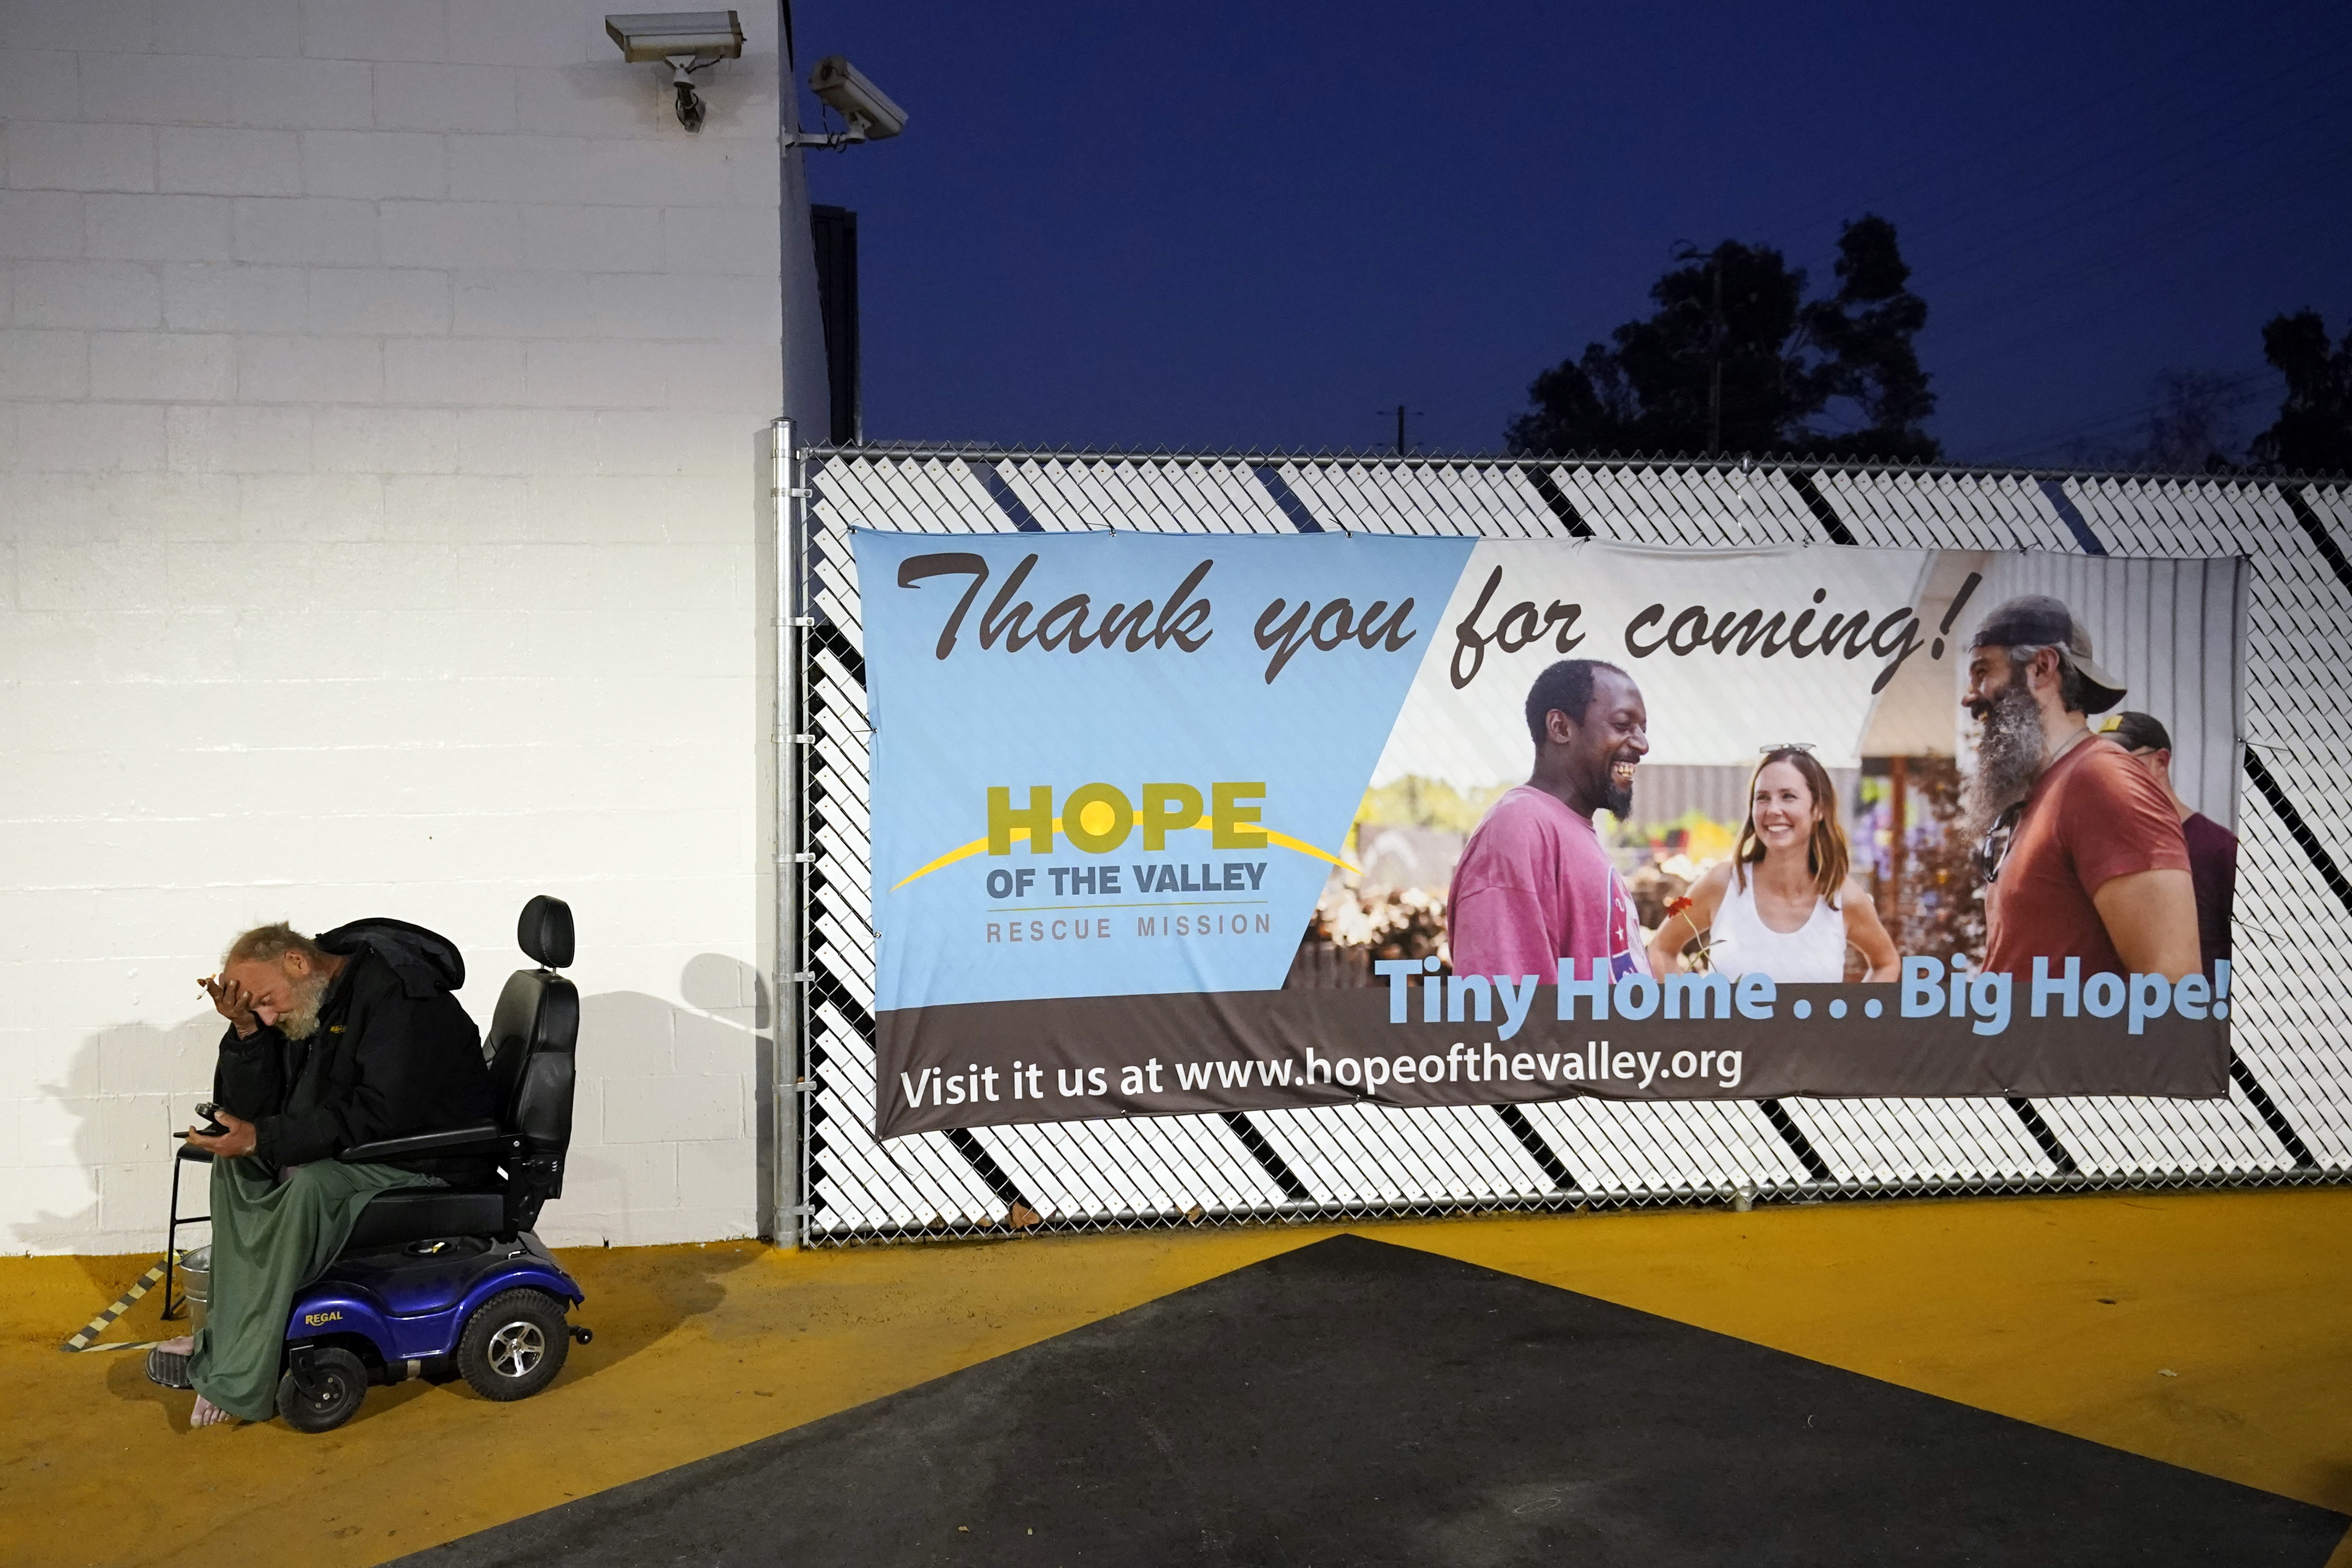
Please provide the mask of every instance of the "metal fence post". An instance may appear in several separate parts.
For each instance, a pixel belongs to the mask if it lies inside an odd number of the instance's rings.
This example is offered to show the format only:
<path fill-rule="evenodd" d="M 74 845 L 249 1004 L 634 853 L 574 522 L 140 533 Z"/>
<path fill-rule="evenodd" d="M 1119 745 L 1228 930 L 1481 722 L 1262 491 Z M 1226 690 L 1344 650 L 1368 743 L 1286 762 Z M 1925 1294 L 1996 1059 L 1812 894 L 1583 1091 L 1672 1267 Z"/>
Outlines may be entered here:
<path fill-rule="evenodd" d="M 806 512 L 793 419 L 779 416 L 771 426 L 771 482 L 776 563 L 774 711 L 776 822 L 774 987 L 771 1011 L 774 1043 L 775 1209 L 779 1241 L 797 1247 L 806 1241 L 806 1119 L 803 1107 L 806 1046 L 804 905 L 806 747 L 799 742 L 804 728 L 805 538 Z"/>

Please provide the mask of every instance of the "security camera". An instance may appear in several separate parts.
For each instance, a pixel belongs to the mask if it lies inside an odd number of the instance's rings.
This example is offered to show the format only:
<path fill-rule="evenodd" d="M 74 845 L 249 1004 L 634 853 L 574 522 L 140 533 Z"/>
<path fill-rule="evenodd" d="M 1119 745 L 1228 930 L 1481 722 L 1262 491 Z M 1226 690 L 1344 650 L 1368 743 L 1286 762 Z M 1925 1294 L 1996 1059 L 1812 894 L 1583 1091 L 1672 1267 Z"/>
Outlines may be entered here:
<path fill-rule="evenodd" d="M 643 63 L 685 57 L 701 66 L 724 58 L 740 58 L 744 37 L 736 11 L 610 15 L 604 18 L 607 31 L 630 63 Z"/>
<path fill-rule="evenodd" d="M 723 59 L 740 58 L 744 39 L 736 11 L 617 15 L 605 16 L 606 30 L 630 63 L 662 61 L 671 65 L 677 118 L 689 132 L 700 132 L 708 110 L 692 79 L 692 74 Z"/>
<path fill-rule="evenodd" d="M 821 100 L 842 114 L 850 126 L 854 140 L 877 140 L 896 136 L 904 131 L 908 120 L 904 111 L 843 57 L 836 55 L 820 60 L 811 74 L 810 88 Z"/>

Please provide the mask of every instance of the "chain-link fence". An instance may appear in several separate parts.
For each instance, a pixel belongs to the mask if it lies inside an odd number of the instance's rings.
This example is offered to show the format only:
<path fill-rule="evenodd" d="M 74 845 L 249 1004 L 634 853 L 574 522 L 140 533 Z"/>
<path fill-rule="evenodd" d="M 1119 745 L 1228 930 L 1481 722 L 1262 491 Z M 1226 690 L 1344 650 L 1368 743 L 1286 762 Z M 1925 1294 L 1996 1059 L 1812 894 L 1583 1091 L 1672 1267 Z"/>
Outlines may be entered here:
<path fill-rule="evenodd" d="M 2337 964 L 2352 914 L 2340 854 L 2352 821 L 2352 709 L 2347 705 L 2352 570 L 2337 541 L 2352 520 L 2352 486 L 2322 481 L 1707 464 L 1328 456 L 1038 453 L 971 449 L 786 447 L 778 457 L 785 567 L 779 918 L 790 1103 L 780 1123 L 799 1144 L 798 1183 L 783 1200 L 804 1243 L 1233 1221 L 1645 1204 L 2338 1181 L 2352 1156 L 2352 1077 Z M 866 707 L 859 597 L 848 540 L 851 526 L 908 531 L 1374 532 L 1526 538 L 1574 536 L 1698 547 L 1790 543 L 2252 558 L 2235 946 L 2233 1093 L 2226 1101 L 2118 1098 L 1630 1103 L 1583 1098 L 1517 1107 L 1391 1110 L 1364 1106 L 961 1130 L 876 1141 Z"/>

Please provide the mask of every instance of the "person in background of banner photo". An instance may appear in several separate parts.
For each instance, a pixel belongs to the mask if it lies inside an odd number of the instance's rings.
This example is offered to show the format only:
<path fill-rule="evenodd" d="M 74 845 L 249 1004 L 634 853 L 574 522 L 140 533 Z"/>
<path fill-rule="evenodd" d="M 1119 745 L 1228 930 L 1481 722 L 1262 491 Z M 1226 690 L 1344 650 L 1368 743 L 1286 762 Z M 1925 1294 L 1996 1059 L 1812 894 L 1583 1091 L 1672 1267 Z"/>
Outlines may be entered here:
<path fill-rule="evenodd" d="M 1730 857 L 1703 873 L 1680 910 L 1664 921 L 1649 947 L 1652 965 L 1660 977 L 1681 969 L 1684 948 L 1701 931 L 1708 931 L 1709 968 L 1730 977 L 1757 972 L 1786 984 L 1843 982 L 1849 943 L 1864 955 L 1866 983 L 1891 982 L 1899 974 L 1899 957 L 1867 893 L 1847 875 L 1851 858 L 1832 780 L 1804 742 L 1769 747 L 1751 779 L 1750 811 Z"/>
<path fill-rule="evenodd" d="M 1989 614 L 1972 638 L 1965 707 L 1982 725 L 1969 803 L 1984 834 L 1977 861 L 1990 889 L 1985 970 L 2028 978 L 2038 957 L 2058 974 L 2069 957 L 2081 959 L 2080 973 L 2159 973 L 2174 981 L 2199 969 L 2197 910 L 2185 838 L 2168 794 L 2116 744 L 2090 731 L 2086 716 L 2112 709 L 2126 696 L 2125 685 L 2095 663 L 2090 639 L 2061 600 L 2037 594 L 2011 599 Z"/>
<path fill-rule="evenodd" d="M 1649 750 L 1646 710 L 1639 687 L 1621 668 L 1591 659 L 1566 659 L 1550 665 L 1533 681 L 1524 706 L 1536 759 L 1529 782 L 1508 792 L 1487 811 L 1466 843 L 1451 881 L 1448 911 L 1452 968 L 1458 974 L 1556 980 L 1560 958 L 1573 960 L 1581 977 L 1601 964 L 1613 978 L 1636 972 L 1640 925 L 1634 904 L 1591 819 L 1603 808 L 1622 820 L 1630 812 L 1635 769 Z"/>
<path fill-rule="evenodd" d="M 2209 973 L 2215 961 L 2231 956 L 2231 931 L 2239 839 L 2234 834 L 2203 814 L 2193 810 L 2171 784 L 2172 740 L 2167 728 L 2151 715 L 2129 710 L 2108 716 L 2097 728 L 2143 766 L 2165 791 L 2182 826 L 2193 885 L 2202 964 Z"/>

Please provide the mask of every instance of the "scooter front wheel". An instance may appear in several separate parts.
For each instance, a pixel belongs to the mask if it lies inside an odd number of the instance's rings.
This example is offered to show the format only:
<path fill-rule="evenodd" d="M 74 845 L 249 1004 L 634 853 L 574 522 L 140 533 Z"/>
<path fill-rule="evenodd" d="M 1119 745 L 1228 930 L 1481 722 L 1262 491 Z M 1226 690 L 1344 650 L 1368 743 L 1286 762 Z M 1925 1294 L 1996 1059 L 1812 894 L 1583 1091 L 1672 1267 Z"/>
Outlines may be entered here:
<path fill-rule="evenodd" d="M 318 1349 L 311 1353 L 310 1387 L 306 1390 L 290 1370 L 281 1377 L 276 1394 L 277 1410 L 289 1426 L 304 1433 L 321 1433 L 339 1427 L 357 1413 L 364 1398 L 368 1384 L 367 1370 L 357 1355 L 347 1350 L 331 1346 Z"/>

